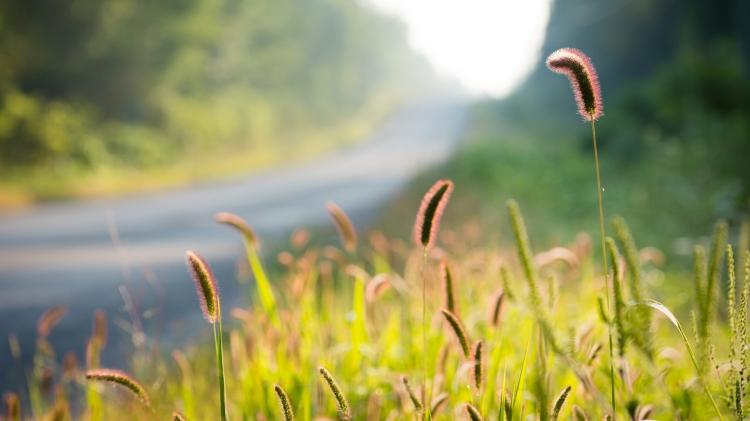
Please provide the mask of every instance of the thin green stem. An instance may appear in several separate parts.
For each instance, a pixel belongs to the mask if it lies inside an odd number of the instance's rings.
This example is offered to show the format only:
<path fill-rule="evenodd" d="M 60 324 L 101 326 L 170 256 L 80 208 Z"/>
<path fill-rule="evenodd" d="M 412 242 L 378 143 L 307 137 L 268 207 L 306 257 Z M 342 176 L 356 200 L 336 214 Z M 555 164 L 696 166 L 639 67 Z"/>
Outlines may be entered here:
<path fill-rule="evenodd" d="M 219 380 L 220 408 L 221 413 L 220 416 L 221 421 L 227 421 L 228 417 L 226 403 L 225 381 L 223 357 L 223 351 L 221 331 L 222 331 L 221 324 L 221 317 L 219 312 L 217 323 L 213 324 L 213 329 L 215 345 L 216 357 Z"/>
<path fill-rule="evenodd" d="M 592 114 L 591 122 L 592 136 L 594 154 L 598 205 L 601 251 L 601 256 L 604 277 L 607 311 L 610 312 L 610 295 L 608 277 L 608 265 L 606 255 L 605 237 L 606 237 L 604 218 L 603 198 L 602 200 L 603 191 L 601 181 L 597 139 L 596 137 L 595 122 Z M 608 324 L 609 355 L 610 357 L 610 376 L 611 398 L 613 421 L 616 420 L 616 407 L 615 386 L 614 363 L 614 358 L 612 334 L 612 326 Z"/>
<path fill-rule="evenodd" d="M 431 397 L 429 392 L 428 394 L 428 373 L 427 338 L 428 324 L 427 315 L 426 284 L 426 280 L 427 248 L 424 248 L 423 253 L 421 267 L 422 289 L 422 321 L 423 363 L 423 386 L 424 418 L 427 420 L 431 420 L 431 410 L 430 403 Z"/>

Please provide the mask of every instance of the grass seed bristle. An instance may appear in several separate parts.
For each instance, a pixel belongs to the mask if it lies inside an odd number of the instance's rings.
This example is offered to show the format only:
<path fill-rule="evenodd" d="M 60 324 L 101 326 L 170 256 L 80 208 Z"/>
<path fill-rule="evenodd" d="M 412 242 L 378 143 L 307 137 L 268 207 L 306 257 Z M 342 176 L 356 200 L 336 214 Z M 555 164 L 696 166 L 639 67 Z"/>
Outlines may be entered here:
<path fill-rule="evenodd" d="M 338 232 L 342 244 L 345 250 L 352 254 L 357 249 L 357 232 L 351 220 L 345 212 L 336 204 L 332 202 L 326 203 L 326 208 Z"/>
<path fill-rule="evenodd" d="M 449 396 L 447 393 L 443 392 L 434 397 L 431 403 L 431 414 L 434 414 L 433 415 L 438 412 L 443 405 L 448 401 Z"/>
<path fill-rule="evenodd" d="M 410 399 L 417 413 L 421 413 L 424 409 L 424 407 L 422 403 L 414 391 L 409 382 L 406 376 L 401 376 L 401 380 Z"/>
<path fill-rule="evenodd" d="M 446 309 L 441 309 L 442 313 L 449 324 L 457 339 L 465 357 L 470 359 L 470 354 L 469 341 L 465 329 L 460 321 L 456 315 Z"/>
<path fill-rule="evenodd" d="M 580 115 L 587 121 L 595 121 L 603 115 L 603 104 L 600 87 L 596 71 L 589 58 L 584 53 L 577 49 L 571 48 L 562 48 L 554 52 L 548 56 L 546 63 L 549 69 L 556 73 L 565 75 L 570 81 L 578 109 Z"/>
<path fill-rule="evenodd" d="M 120 370 L 108 369 L 93 369 L 86 371 L 85 376 L 88 381 L 97 381 L 117 385 L 127 390 L 136 397 L 146 404 L 146 406 L 150 406 L 150 400 L 144 388 L 136 381 L 126 373 Z"/>
<path fill-rule="evenodd" d="M 443 259 L 440 263 L 440 273 L 442 281 L 444 287 L 445 301 L 445 308 L 453 313 L 457 313 L 455 303 L 454 288 L 453 277 L 449 266 L 448 265 L 447 261 Z"/>
<path fill-rule="evenodd" d="M 294 421 L 295 418 L 288 395 L 281 386 L 277 384 L 273 387 L 279 401 L 285 421 Z"/>
<path fill-rule="evenodd" d="M 107 325 L 107 316 L 104 311 L 99 309 L 95 311 L 94 317 L 92 339 L 96 341 L 98 346 L 102 348 L 106 345 L 107 341 L 108 332 Z"/>
<path fill-rule="evenodd" d="M 258 237 L 255 232 L 245 220 L 239 216 L 235 214 L 227 212 L 220 212 L 215 214 L 214 218 L 217 223 L 223 224 L 231 227 L 235 229 L 240 233 L 247 244 L 255 248 L 259 248 L 260 245 Z"/>
<path fill-rule="evenodd" d="M 550 420 L 553 421 L 557 421 L 559 417 L 562 408 L 571 390 L 571 386 L 567 386 L 561 393 L 556 400 L 554 404 Z"/>
<path fill-rule="evenodd" d="M 500 324 L 503 306 L 505 298 L 505 293 L 504 289 L 502 289 L 496 293 L 492 305 L 490 321 L 494 327 L 498 327 Z"/>
<path fill-rule="evenodd" d="M 368 282 L 366 288 L 365 295 L 367 302 L 372 303 L 391 286 L 390 280 L 387 274 L 377 274 Z"/>
<path fill-rule="evenodd" d="M 216 323 L 219 315 L 219 305 L 218 289 L 216 281 L 207 263 L 198 255 L 191 251 L 187 251 L 186 255 L 188 267 L 194 280 L 200 302 L 201 309 L 207 321 L 212 324 Z"/>
<path fill-rule="evenodd" d="M 473 362 L 473 375 L 474 385 L 477 390 L 480 390 L 482 386 L 483 376 L 482 354 L 483 352 L 483 343 L 481 340 L 477 340 L 473 348 L 472 356 Z"/>
<path fill-rule="evenodd" d="M 479 411 L 475 406 L 470 403 L 466 403 L 466 410 L 471 420 L 472 421 L 483 421 L 483 417 Z"/>
<path fill-rule="evenodd" d="M 434 244 L 441 220 L 443 214 L 454 187 L 453 181 L 443 179 L 437 181 L 426 193 L 421 202 L 417 215 L 413 231 L 414 242 L 424 248 L 428 249 Z"/>
<path fill-rule="evenodd" d="M 328 370 L 323 367 L 319 367 L 319 371 L 332 393 L 337 403 L 339 416 L 343 420 L 350 420 L 352 416 L 349 404 L 341 389 Z"/>
<path fill-rule="evenodd" d="M 37 325 L 37 331 L 38 335 L 43 337 L 47 337 L 53 329 L 65 315 L 67 312 L 67 308 L 63 306 L 54 306 L 43 313 L 38 320 Z"/>

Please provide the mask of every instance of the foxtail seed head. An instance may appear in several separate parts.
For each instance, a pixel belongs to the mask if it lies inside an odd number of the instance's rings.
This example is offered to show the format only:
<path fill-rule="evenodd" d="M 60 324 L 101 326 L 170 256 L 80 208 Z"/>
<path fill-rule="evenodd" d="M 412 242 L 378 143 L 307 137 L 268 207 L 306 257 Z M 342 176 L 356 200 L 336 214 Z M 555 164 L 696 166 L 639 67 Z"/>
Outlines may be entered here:
<path fill-rule="evenodd" d="M 438 181 L 427 191 L 422 200 L 420 206 L 416 219 L 413 232 L 414 241 L 419 245 L 426 249 L 430 248 L 434 243 L 443 213 L 453 190 L 453 181 L 443 179 Z"/>
<path fill-rule="evenodd" d="M 431 405 L 431 414 L 434 414 L 438 412 L 442 406 L 443 405 L 448 401 L 449 396 L 447 393 L 443 392 L 433 398 Z"/>
<path fill-rule="evenodd" d="M 92 332 L 92 340 L 97 341 L 97 345 L 102 348 L 106 345 L 108 333 L 107 326 L 107 318 L 106 314 L 103 310 L 99 309 L 95 311 L 94 320 Z"/>
<path fill-rule="evenodd" d="M 457 339 L 466 358 L 470 358 L 470 353 L 469 342 L 468 337 L 464 328 L 457 316 L 448 310 L 443 308 L 441 311 L 449 324 Z"/>
<path fill-rule="evenodd" d="M 584 53 L 577 49 L 571 48 L 563 48 L 554 52 L 548 56 L 546 63 L 549 69 L 554 72 L 565 75 L 569 79 L 578 108 L 579 114 L 587 121 L 595 121 L 603 115 L 603 105 L 601 95 L 601 91 L 596 71 L 590 60 Z"/>
<path fill-rule="evenodd" d="M 502 313 L 503 305 L 505 298 L 505 292 L 503 288 L 498 292 L 497 292 L 493 300 L 493 303 L 491 311 L 491 315 L 490 319 L 493 326 L 498 327 L 500 323 Z"/>
<path fill-rule="evenodd" d="M 340 418 L 345 421 L 350 420 L 352 417 L 349 404 L 341 389 L 328 370 L 323 367 L 319 367 L 319 372 L 329 387 L 337 403 Z"/>
<path fill-rule="evenodd" d="M 466 406 L 466 410 L 471 420 L 472 421 L 483 421 L 483 418 L 481 414 L 477 408 L 473 405 L 471 403 L 467 403 Z"/>
<path fill-rule="evenodd" d="M 144 388 L 127 374 L 119 370 L 107 369 L 91 369 L 86 372 L 85 376 L 87 380 L 94 381 L 98 381 L 107 383 L 117 385 L 127 390 L 142 401 L 148 406 L 150 406 L 150 400 Z"/>
<path fill-rule="evenodd" d="M 38 335 L 43 337 L 47 337 L 53 329 L 59 322 L 64 316 L 67 312 L 67 308 L 63 306 L 54 306 L 43 313 L 40 317 L 37 323 L 37 331 Z"/>
<path fill-rule="evenodd" d="M 401 376 L 401 380 L 412 403 L 417 413 L 421 413 L 424 409 L 422 403 L 417 396 L 411 386 L 406 376 Z"/>
<path fill-rule="evenodd" d="M 215 214 L 214 218 L 216 222 L 232 227 L 241 233 L 246 243 L 251 246 L 257 249 L 260 246 L 258 238 L 254 231 L 247 223 L 244 219 L 237 215 L 227 212 L 220 212 Z"/>
<path fill-rule="evenodd" d="M 366 301 L 369 303 L 373 303 L 375 300 L 391 286 L 390 280 L 388 275 L 382 273 L 374 276 L 367 284 L 365 292 Z"/>
<path fill-rule="evenodd" d="M 357 244 L 357 235 L 355 227 L 348 216 L 339 206 L 332 202 L 327 202 L 326 208 L 337 230 L 342 243 L 342 244 L 347 252 L 352 253 L 356 250 Z"/>
<path fill-rule="evenodd" d="M 483 342 L 479 339 L 474 345 L 472 355 L 474 366 L 473 375 L 474 373 L 474 385 L 478 391 L 481 389 L 483 377 L 482 355 L 483 349 Z"/>
<path fill-rule="evenodd" d="M 561 393 L 556 400 L 552 412 L 551 421 L 557 421 L 562 408 L 571 390 L 571 386 L 567 386 Z"/>
<path fill-rule="evenodd" d="M 203 314 L 209 323 L 213 324 L 218 320 L 220 309 L 220 305 L 217 284 L 213 276 L 207 263 L 198 255 L 192 251 L 187 251 L 186 255 L 188 267 L 194 280 Z"/>
<path fill-rule="evenodd" d="M 447 261 L 442 260 L 440 264 L 440 273 L 443 283 L 444 287 L 445 299 L 445 307 L 450 311 L 454 313 L 456 312 L 455 304 L 454 291 L 453 279 L 452 274 L 448 265 Z"/>
<path fill-rule="evenodd" d="M 281 386 L 277 384 L 274 386 L 274 390 L 279 400 L 284 418 L 285 421 L 294 421 L 295 417 L 291 406 L 290 401 L 288 396 Z"/>

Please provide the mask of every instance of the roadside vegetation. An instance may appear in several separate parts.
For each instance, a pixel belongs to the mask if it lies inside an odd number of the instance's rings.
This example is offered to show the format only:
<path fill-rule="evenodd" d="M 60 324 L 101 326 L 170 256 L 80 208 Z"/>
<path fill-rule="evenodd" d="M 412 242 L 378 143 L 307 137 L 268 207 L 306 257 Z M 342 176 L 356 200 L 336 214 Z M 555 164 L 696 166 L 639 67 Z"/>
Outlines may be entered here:
<path fill-rule="evenodd" d="M 194 277 L 199 307 L 214 332 L 188 348 L 171 350 L 170 359 L 156 346 L 140 346 L 131 361 L 122 361 L 121 371 L 100 366 L 98 356 L 106 342 L 106 320 L 98 314 L 84 361 L 79 365 L 73 353 L 59 359 L 46 338 L 65 312 L 57 307 L 41 316 L 34 369 L 25 387 L 6 395 L 7 419 L 19 420 L 21 407 L 30 408 L 32 418 L 109 420 L 124 419 L 296 419 L 419 420 L 624 419 L 744 420 L 750 412 L 748 302 L 750 295 L 750 225 L 745 221 L 736 232 L 724 219 L 715 223 L 709 239 L 688 245 L 693 263 L 681 271 L 664 270 L 664 253 L 653 247 L 642 247 L 623 217 L 604 217 L 620 209 L 596 196 L 618 197 L 617 182 L 598 190 L 598 159 L 580 160 L 565 165 L 570 151 L 519 142 L 507 149 L 538 156 L 491 182 L 526 179 L 531 193 L 555 169 L 574 169 L 575 177 L 559 182 L 571 203 L 599 217 L 599 227 L 544 247 L 529 238 L 528 230 L 542 232 L 546 220 L 522 216 L 528 196 L 493 207 L 508 229 L 476 219 L 458 199 L 462 186 L 472 191 L 471 183 L 440 179 L 418 202 L 416 194 L 402 201 L 415 222 L 409 242 L 374 230 L 362 236 L 341 208 L 331 203 L 327 207 L 341 242 L 313 246 L 306 231 L 295 232 L 273 266 L 259 257 L 260 240 L 245 220 L 223 212 L 215 218 L 242 236 L 256 287 L 245 307 L 221 308 L 220 284 L 234 281 L 214 278 L 209 263 L 190 250 L 187 254 L 188 270 Z M 602 115 L 595 72 L 580 51 L 570 50 L 550 57 L 549 67 L 570 77 L 581 115 L 593 124 Z M 585 219 L 570 218 L 564 225 L 568 232 L 582 229 L 576 224 Z M 708 232 L 710 224 L 684 229 Z M 611 158 L 601 162 L 606 176 Z"/>

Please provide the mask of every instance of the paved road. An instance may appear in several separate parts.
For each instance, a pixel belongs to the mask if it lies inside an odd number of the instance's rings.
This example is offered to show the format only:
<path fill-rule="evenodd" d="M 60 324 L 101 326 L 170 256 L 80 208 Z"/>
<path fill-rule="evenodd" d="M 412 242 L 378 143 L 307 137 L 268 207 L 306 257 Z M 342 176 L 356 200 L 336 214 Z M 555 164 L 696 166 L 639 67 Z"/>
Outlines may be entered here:
<path fill-rule="evenodd" d="M 104 358 L 104 365 L 120 366 L 127 365 L 128 337 L 116 322 L 129 320 L 118 288 L 125 284 L 140 312 L 152 308 L 142 322 L 150 337 L 162 337 L 164 331 L 175 337 L 185 338 L 204 328 L 183 260 L 185 249 L 196 249 L 212 264 L 221 285 L 224 299 L 239 297 L 234 264 L 242 250 L 238 237 L 226 228 L 215 224 L 211 218 L 216 211 L 231 211 L 244 217 L 265 239 L 278 238 L 297 227 L 329 223 L 323 204 L 330 200 L 340 204 L 358 224 L 366 223 L 386 200 L 397 191 L 417 172 L 446 158 L 456 146 L 465 122 L 466 108 L 460 101 L 435 101 L 407 107 L 389 120 L 368 139 L 357 146 L 308 163 L 255 174 L 231 181 L 151 194 L 104 200 L 93 200 L 45 205 L 18 213 L 0 214 L 0 392 L 9 387 L 17 387 L 33 351 L 37 317 L 52 305 L 65 305 L 70 310 L 50 338 L 58 353 L 73 351 L 82 357 L 94 310 L 100 308 L 108 311 L 111 344 Z M 13 332 L 20 338 L 24 357 L 21 364 L 13 364 L 6 338 Z"/>

